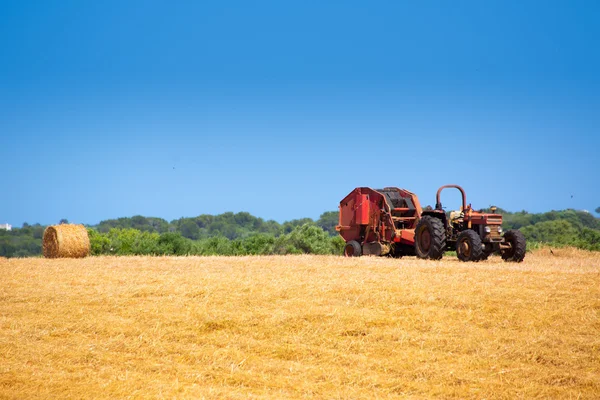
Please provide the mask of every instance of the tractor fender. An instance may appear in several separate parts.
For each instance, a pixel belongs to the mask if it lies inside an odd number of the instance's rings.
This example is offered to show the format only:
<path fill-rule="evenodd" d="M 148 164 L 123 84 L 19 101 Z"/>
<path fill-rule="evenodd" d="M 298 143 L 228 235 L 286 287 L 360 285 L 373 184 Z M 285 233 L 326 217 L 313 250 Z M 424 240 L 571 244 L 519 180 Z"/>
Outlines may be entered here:
<path fill-rule="evenodd" d="M 426 216 L 431 216 L 440 219 L 445 227 L 447 227 L 448 226 L 447 219 L 445 212 L 437 210 L 428 210 L 422 212 L 421 217 Z"/>

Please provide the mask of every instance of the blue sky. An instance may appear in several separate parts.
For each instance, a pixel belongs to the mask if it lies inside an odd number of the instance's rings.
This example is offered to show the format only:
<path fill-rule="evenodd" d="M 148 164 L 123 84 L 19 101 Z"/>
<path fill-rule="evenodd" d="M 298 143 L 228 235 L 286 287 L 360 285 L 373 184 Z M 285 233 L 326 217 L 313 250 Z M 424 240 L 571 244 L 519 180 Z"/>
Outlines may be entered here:
<path fill-rule="evenodd" d="M 125 2 L 39 1 L 0 2 L 0 142 L 3 196 L 0 201 L 0 223 L 57 223 L 62 217 L 74 222 L 94 224 L 104 219 L 140 214 L 165 218 L 246 211 L 263 218 L 281 221 L 304 217 L 317 218 L 324 211 L 336 209 L 339 201 L 356 186 L 400 186 L 419 194 L 422 205 L 433 204 L 437 187 L 449 183 L 462 184 L 475 208 L 495 204 L 509 210 L 537 212 L 569 208 L 593 210 L 599 206 L 600 90 L 600 2 L 592 1 L 230 1 L 129 1 Z M 451 207 L 457 206 L 459 195 L 449 192 L 444 203 Z"/>

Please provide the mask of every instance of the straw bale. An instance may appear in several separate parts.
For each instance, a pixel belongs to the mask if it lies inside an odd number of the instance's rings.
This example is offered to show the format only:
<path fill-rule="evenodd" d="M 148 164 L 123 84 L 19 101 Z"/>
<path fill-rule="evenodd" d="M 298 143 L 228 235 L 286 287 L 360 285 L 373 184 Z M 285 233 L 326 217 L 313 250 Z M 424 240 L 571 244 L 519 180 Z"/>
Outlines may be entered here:
<path fill-rule="evenodd" d="M 82 225 L 66 224 L 47 226 L 44 232 L 42 245 L 44 258 L 83 258 L 90 254 L 90 243 L 87 229 Z"/>

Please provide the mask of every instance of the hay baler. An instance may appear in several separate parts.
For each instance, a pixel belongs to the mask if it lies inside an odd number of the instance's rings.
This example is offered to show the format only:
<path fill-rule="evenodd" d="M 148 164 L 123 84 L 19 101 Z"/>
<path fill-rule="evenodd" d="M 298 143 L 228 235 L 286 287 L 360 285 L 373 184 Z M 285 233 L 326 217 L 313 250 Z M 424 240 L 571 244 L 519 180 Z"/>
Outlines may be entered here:
<path fill-rule="evenodd" d="M 420 218 L 422 211 L 418 198 L 415 194 L 407 190 L 394 187 L 389 187 L 382 189 L 373 189 L 366 187 L 357 187 L 340 202 L 339 209 L 339 225 L 335 228 L 346 242 L 344 253 L 348 257 L 364 255 L 390 255 L 394 256 L 413 255 L 415 246 L 414 239 L 416 226 Z"/>

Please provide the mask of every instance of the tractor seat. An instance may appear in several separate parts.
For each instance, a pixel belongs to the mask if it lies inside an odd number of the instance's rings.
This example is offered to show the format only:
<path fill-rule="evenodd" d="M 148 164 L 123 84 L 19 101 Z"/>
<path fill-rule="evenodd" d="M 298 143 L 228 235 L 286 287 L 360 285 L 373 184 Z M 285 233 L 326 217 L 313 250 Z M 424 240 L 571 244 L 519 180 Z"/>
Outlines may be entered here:
<path fill-rule="evenodd" d="M 462 222 L 463 218 L 464 218 L 464 214 L 462 211 L 458 210 L 455 211 L 452 211 L 451 210 L 449 219 L 451 223 L 455 223 Z"/>

